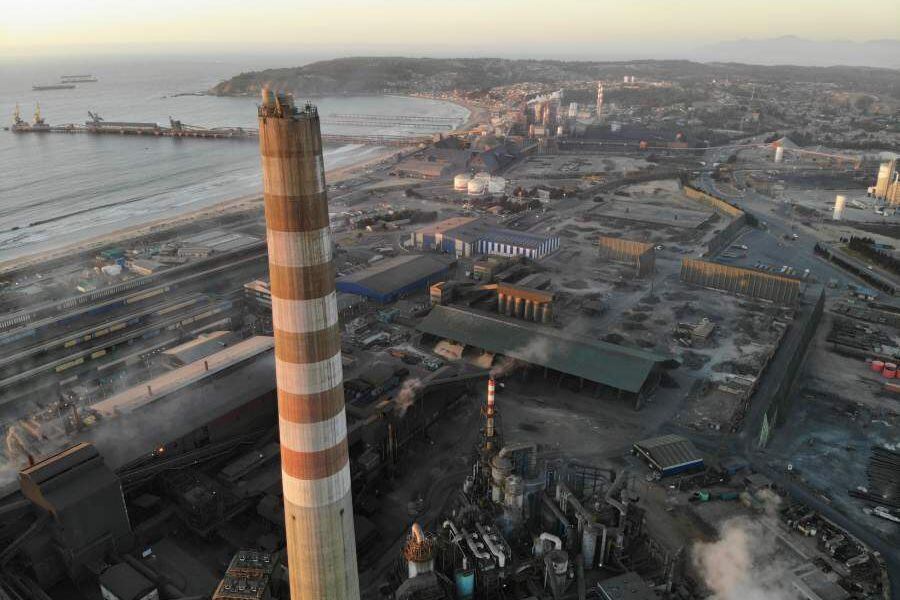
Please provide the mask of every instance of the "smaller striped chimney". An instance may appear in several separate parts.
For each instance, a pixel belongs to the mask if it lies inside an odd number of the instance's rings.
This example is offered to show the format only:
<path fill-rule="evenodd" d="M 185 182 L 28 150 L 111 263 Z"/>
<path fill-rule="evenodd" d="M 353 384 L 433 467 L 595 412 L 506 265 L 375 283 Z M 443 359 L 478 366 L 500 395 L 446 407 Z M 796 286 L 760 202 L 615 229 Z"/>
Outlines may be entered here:
<path fill-rule="evenodd" d="M 487 402 L 485 411 L 486 421 L 485 435 L 486 439 L 486 448 L 489 449 L 493 447 L 493 439 L 495 434 L 494 427 L 495 403 L 495 380 L 491 377 L 488 381 Z"/>

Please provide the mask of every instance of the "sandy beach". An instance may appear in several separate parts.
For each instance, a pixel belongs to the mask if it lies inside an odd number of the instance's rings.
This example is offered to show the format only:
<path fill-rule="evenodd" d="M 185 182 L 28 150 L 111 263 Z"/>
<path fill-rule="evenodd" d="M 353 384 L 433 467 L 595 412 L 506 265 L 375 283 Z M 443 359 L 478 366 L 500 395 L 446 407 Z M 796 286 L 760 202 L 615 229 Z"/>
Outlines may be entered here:
<path fill-rule="evenodd" d="M 62 258 L 68 255 L 78 254 L 149 235 L 155 234 L 193 223 L 244 212 L 262 210 L 262 196 L 253 194 L 235 198 L 192 211 L 130 227 L 122 228 L 110 233 L 83 240 L 48 251 L 39 252 L 9 260 L 0 263 L 0 276 L 22 269 L 34 268 L 40 264 Z M 398 150 L 394 148 L 385 148 L 365 161 L 325 171 L 328 184 L 338 183 L 357 176 L 373 166 L 397 154 Z"/>

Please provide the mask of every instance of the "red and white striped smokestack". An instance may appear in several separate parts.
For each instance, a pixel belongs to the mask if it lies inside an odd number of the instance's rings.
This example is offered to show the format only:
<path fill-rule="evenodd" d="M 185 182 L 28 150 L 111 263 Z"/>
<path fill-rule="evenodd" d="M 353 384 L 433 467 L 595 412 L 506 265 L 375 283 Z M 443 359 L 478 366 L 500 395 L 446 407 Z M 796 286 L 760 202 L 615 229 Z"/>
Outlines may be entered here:
<path fill-rule="evenodd" d="M 489 446 L 494 435 L 494 424 L 495 388 L 495 380 L 491 377 L 488 381 L 487 402 L 485 414 L 486 416 L 486 422 L 485 435 L 488 441 Z"/>
<path fill-rule="evenodd" d="M 292 600 L 356 600 L 360 597 L 356 557 L 339 331 L 320 125 L 317 109 L 309 104 L 298 110 L 290 96 L 264 90 L 259 111 L 259 128 L 270 273 L 286 531 L 291 596 Z"/>
<path fill-rule="evenodd" d="M 599 117 L 601 116 L 604 96 L 604 92 L 602 82 L 598 82 L 597 94 L 596 105 L 596 116 Z"/>

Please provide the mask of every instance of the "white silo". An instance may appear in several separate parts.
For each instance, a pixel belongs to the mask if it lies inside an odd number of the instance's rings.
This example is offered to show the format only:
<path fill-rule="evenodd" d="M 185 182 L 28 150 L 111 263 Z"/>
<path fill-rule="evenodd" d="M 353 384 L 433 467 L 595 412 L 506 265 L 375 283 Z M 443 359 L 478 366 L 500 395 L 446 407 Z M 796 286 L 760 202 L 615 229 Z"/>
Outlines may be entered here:
<path fill-rule="evenodd" d="M 843 195 L 837 195 L 835 201 L 833 215 L 833 220 L 837 221 L 842 220 L 842 218 L 846 202 L 846 197 Z"/>
<path fill-rule="evenodd" d="M 468 195 L 473 196 L 480 196 L 484 194 L 486 180 L 477 177 L 470 180 L 467 185 L 467 191 Z"/>
<path fill-rule="evenodd" d="M 501 177 L 491 177 L 488 183 L 488 192 L 492 195 L 502 195 L 505 191 L 506 186 L 506 182 L 505 178 Z"/>
<path fill-rule="evenodd" d="M 779 163 L 783 162 L 784 148 L 783 146 L 777 146 L 775 150 L 774 161 L 775 163 Z"/>
<path fill-rule="evenodd" d="M 454 178 L 454 190 L 459 191 L 465 192 L 468 188 L 468 184 L 472 179 L 471 175 L 466 173 L 457 174 Z"/>

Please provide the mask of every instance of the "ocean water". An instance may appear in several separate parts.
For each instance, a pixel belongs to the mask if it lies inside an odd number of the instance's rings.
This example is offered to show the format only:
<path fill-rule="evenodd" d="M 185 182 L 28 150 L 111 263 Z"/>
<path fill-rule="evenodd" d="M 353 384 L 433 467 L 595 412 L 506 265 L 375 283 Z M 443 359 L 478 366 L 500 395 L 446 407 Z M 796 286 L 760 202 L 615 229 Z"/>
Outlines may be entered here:
<path fill-rule="evenodd" d="M 0 262 L 48 250 L 123 228 L 203 208 L 230 199 L 261 193 L 261 178 L 256 141 L 184 139 L 50 134 L 17 134 L 0 130 Z M 256 127 L 256 99 L 175 95 L 205 90 L 227 77 L 251 69 L 303 64 L 303 59 L 284 61 L 261 58 L 224 60 L 159 58 L 81 59 L 0 62 L 0 124 L 9 125 L 17 102 L 25 120 L 31 120 L 36 103 L 49 124 L 83 123 L 91 110 L 109 121 L 146 121 L 167 125 L 170 116 L 188 125 Z M 330 113 L 441 116 L 466 118 L 467 110 L 451 103 L 415 98 L 369 96 L 313 98 L 325 120 Z M 326 149 L 327 170 L 367 160 L 381 150 L 369 146 L 351 145 Z M 330 126 L 323 122 L 324 133 L 420 135 L 428 130 L 385 127 Z M 90 73 L 99 78 L 97 83 L 84 83 L 71 90 L 32 91 L 31 85 L 55 83 L 60 75 Z"/>

